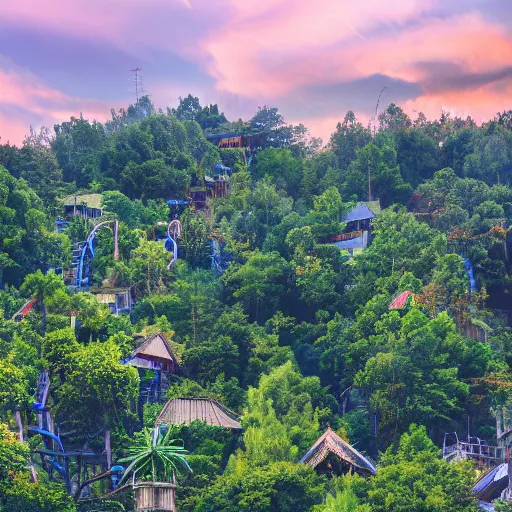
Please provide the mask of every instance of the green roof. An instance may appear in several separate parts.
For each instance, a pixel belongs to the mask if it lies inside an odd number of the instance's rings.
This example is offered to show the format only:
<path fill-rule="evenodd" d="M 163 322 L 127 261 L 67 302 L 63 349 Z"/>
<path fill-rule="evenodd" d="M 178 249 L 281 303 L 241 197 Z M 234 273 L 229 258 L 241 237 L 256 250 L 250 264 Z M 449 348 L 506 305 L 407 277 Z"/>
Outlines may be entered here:
<path fill-rule="evenodd" d="M 87 207 L 100 209 L 102 208 L 101 203 L 102 198 L 102 194 L 96 193 L 91 193 L 93 194 L 73 195 L 67 196 L 61 199 L 65 206 L 74 206 L 76 201 L 76 205 L 81 205 L 86 202 Z"/>
<path fill-rule="evenodd" d="M 381 211 L 380 200 L 375 200 L 373 201 L 365 201 L 364 204 L 366 204 L 369 209 L 375 214 L 379 213 Z"/>

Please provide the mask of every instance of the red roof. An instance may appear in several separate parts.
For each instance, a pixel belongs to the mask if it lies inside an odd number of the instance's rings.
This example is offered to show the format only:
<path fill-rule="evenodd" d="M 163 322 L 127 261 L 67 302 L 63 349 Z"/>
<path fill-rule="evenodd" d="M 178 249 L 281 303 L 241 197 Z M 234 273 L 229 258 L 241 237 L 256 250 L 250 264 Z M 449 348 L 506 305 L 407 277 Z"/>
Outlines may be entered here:
<path fill-rule="evenodd" d="M 397 309 L 402 309 L 406 306 L 409 299 L 414 294 L 410 291 L 404 291 L 393 300 L 389 307 L 390 310 Z"/>
<path fill-rule="evenodd" d="M 27 316 L 30 312 L 32 308 L 35 304 L 37 301 L 37 299 L 33 299 L 25 303 L 25 304 L 16 314 L 16 315 Z"/>

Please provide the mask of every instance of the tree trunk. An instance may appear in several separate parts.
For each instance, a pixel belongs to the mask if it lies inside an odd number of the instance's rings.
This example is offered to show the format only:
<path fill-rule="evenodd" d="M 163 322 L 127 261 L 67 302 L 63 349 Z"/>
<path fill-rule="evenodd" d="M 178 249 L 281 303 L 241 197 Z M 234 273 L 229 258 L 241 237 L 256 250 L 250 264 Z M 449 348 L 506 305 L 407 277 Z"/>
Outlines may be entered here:
<path fill-rule="evenodd" d="M 112 459 L 111 438 L 111 432 L 110 430 L 106 430 L 105 435 L 105 449 L 107 460 L 107 464 L 109 470 L 112 466 Z"/>
<path fill-rule="evenodd" d="M 21 412 L 19 408 L 16 408 L 15 415 L 15 417 L 19 432 L 19 438 L 21 443 L 25 442 L 24 441 L 23 422 L 22 424 Z"/>
<path fill-rule="evenodd" d="M 47 327 L 47 309 L 45 303 L 41 299 L 42 322 L 42 331 L 43 337 L 46 333 Z"/>

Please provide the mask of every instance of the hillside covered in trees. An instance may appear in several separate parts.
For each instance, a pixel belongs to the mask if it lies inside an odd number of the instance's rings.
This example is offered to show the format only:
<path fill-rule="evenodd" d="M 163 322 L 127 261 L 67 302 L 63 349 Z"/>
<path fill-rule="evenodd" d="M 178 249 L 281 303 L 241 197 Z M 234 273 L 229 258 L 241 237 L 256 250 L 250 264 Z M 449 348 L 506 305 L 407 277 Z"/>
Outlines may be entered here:
<path fill-rule="evenodd" d="M 389 105 L 369 129 L 349 111 L 324 146 L 301 125 L 289 125 L 275 108 L 261 107 L 249 121 L 228 121 L 217 105 L 203 106 L 191 95 L 166 112 L 156 111 L 147 95 L 103 124 L 78 117 L 27 137 L 22 146 L 0 145 L 0 511 L 5 512 L 135 511 L 133 480 L 175 482 L 177 509 L 183 512 L 407 512 L 476 511 L 479 506 L 472 490 L 481 468 L 507 462 L 507 421 L 512 389 L 512 110 L 478 127 L 471 118 L 410 119 L 398 105 Z M 207 403 L 221 419 L 218 425 L 174 422 L 165 402 L 181 398 L 185 404 Z M 302 460 L 326 430 L 343 453 L 351 453 L 350 471 L 331 459 L 322 467 Z M 440 453 L 448 432 L 472 446 L 487 446 L 484 456 L 454 463 Z M 501 418 L 502 437 L 497 439 L 496 417 Z M 504 500 L 495 510 L 510 510 Z"/>

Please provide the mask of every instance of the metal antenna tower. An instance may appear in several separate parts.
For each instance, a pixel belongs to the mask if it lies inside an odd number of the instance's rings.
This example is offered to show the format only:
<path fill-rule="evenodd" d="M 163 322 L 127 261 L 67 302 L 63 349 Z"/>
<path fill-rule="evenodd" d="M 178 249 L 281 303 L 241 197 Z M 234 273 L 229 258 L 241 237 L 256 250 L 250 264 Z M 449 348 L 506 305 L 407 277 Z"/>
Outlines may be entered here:
<path fill-rule="evenodd" d="M 139 100 L 139 94 L 143 94 L 145 92 L 143 87 L 142 68 L 137 67 L 137 68 L 132 69 L 131 71 L 134 75 L 135 90 L 136 98 L 136 102 L 140 101 Z"/>
<path fill-rule="evenodd" d="M 378 110 L 381 97 L 382 93 L 387 89 L 386 85 L 379 93 L 376 105 L 375 112 L 374 116 L 370 119 L 370 130 L 371 140 L 373 141 L 374 135 L 375 137 L 377 118 L 378 120 Z M 371 180 L 371 163 L 369 158 L 368 163 L 368 201 L 372 201 Z"/>

